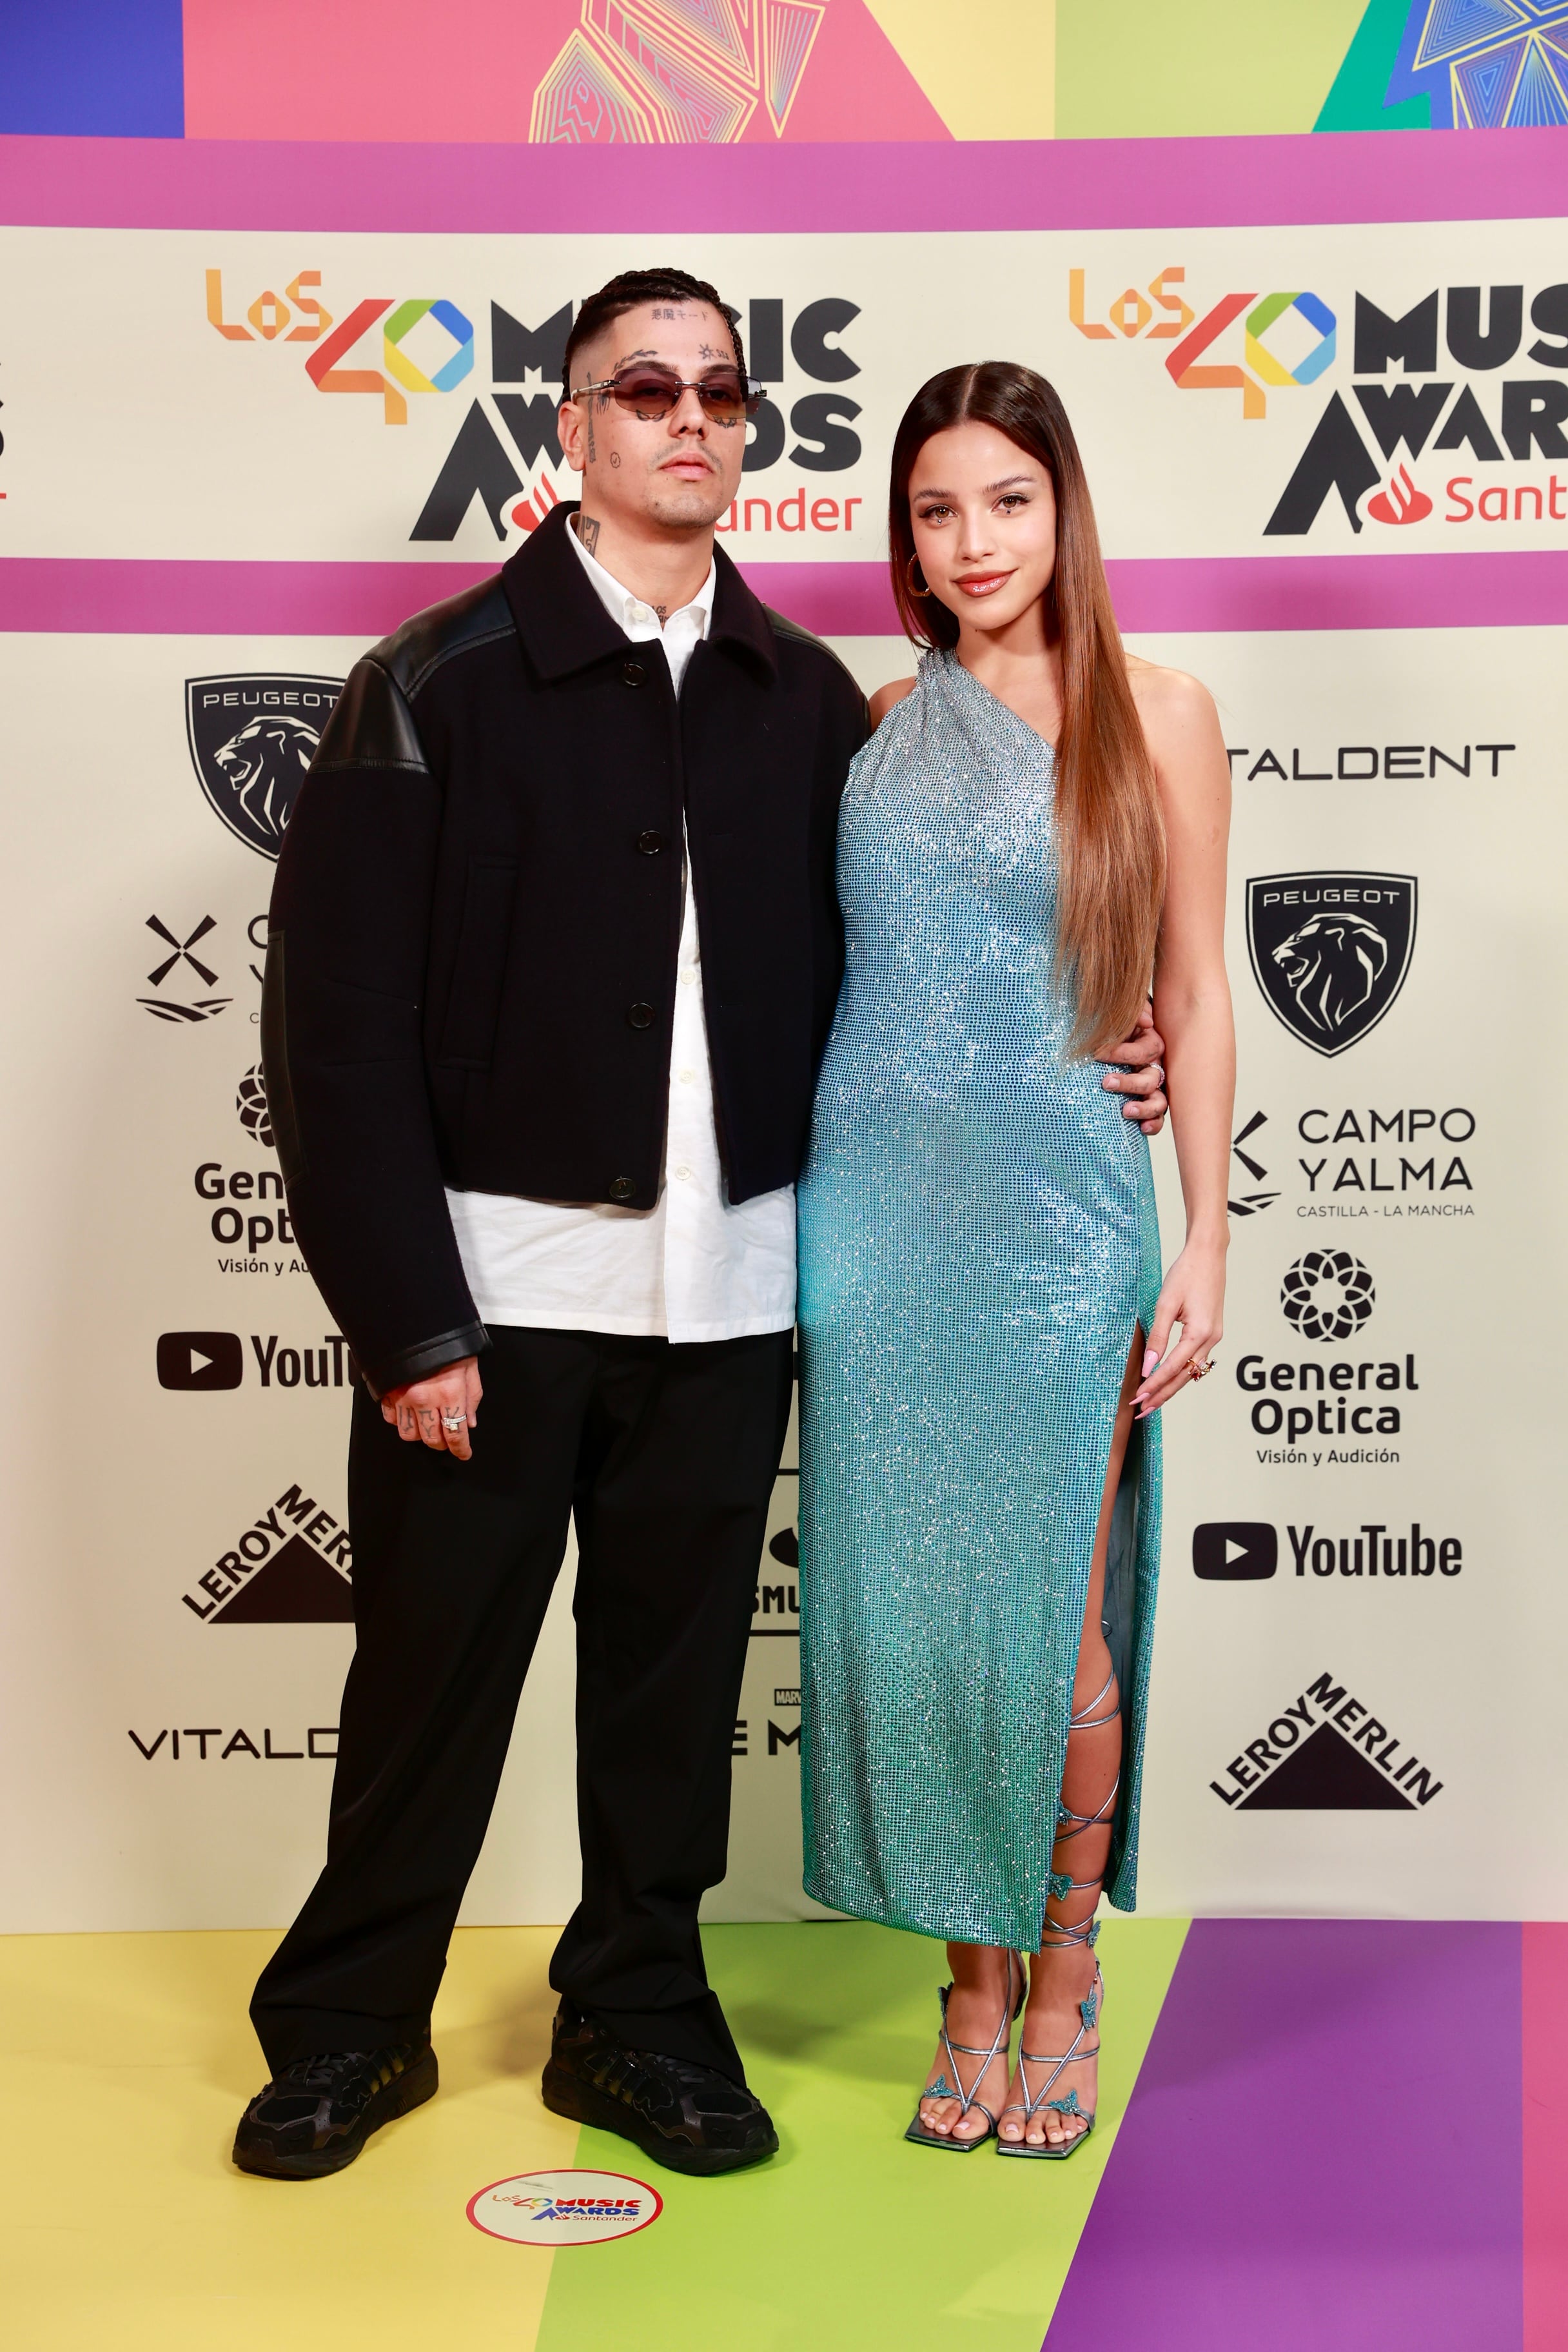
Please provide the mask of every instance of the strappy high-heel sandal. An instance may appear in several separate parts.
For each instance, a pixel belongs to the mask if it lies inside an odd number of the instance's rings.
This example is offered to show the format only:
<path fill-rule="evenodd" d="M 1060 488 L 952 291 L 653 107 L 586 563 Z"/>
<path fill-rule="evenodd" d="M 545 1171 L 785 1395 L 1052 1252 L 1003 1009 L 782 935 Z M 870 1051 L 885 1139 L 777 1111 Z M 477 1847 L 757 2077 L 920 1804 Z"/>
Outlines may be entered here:
<path fill-rule="evenodd" d="M 921 2093 L 921 2101 L 934 2097 L 953 2097 L 961 2102 L 958 2122 L 975 2110 L 986 2117 L 986 2131 L 961 2137 L 931 2130 L 922 2122 L 919 2107 L 903 2137 L 913 2144 L 965 2154 L 985 2144 L 996 2128 L 997 2116 L 975 2095 L 992 2063 L 1006 2053 L 1014 2022 L 1023 2003 L 1026 1990 L 1022 1965 L 1017 1965 L 1017 1990 L 1015 1993 L 1015 1954 L 1007 1952 L 1007 1985 L 1002 2021 L 989 2049 L 952 2043 L 947 2024 L 948 2003 L 953 1988 L 951 1983 L 941 1990 L 941 2042 L 946 2063 L 944 2070 Z M 957 2054 L 973 2055 L 982 2060 L 970 2092 L 963 2090 L 956 2061 Z"/>
<path fill-rule="evenodd" d="M 1049 2095 L 1067 2067 L 1100 2055 L 1098 2033 L 1091 2051 L 1080 2047 L 1087 2033 L 1095 2032 L 1104 1996 L 1103 1977 L 1097 1963 L 1093 1985 L 1079 2009 L 1082 2022 L 1068 2052 L 1061 2056 L 1018 2050 L 1018 2067 L 1026 2102 L 1006 2102 L 997 2119 L 997 2154 L 1063 2160 L 1091 2135 L 1096 2114 L 1083 2110 L 1073 2089 L 1059 2099 Z M 1113 1820 L 1121 1774 L 1096 1811 L 1085 1816 L 1058 1804 L 1057 1844 L 1058 1848 Z M 1100 1928 L 1092 1908 L 1087 1919 L 1072 1924 L 1045 1920 L 1041 1949 L 1095 1948 Z M 1084 2119 L 1085 2129 L 1058 2146 L 1028 2143 L 1024 2136 L 1030 2119 L 1046 2109 Z M 1068 1732 L 1107 1727 L 1121 1714 L 1120 1691 L 1108 1714 L 1096 1713 L 1116 1685 L 1114 1669 L 1099 1693 L 1079 1712 L 1069 1715 Z M 1052 1871 L 1048 1899 L 1063 1900 L 1072 1893 L 1096 1891 L 1103 1885 L 1103 1872 L 1083 1881 Z M 999 2128 L 1001 2116 L 1016 2113 L 1023 2118 L 1020 2137 L 1015 2141 L 1003 2138 Z M 1053 2070 L 1038 2093 L 1030 2092 L 1028 2067 L 1048 2067 Z"/>
<path fill-rule="evenodd" d="M 1071 2088 L 1064 2097 L 1052 2097 L 1052 2091 L 1068 2066 L 1099 2057 L 1100 2048 L 1097 2027 L 1104 1999 L 1103 1978 L 1098 1966 L 1089 1995 L 1079 2005 L 1082 2024 L 1068 2053 L 1058 2056 L 1019 2050 L 1017 2063 L 1026 2102 L 1006 2102 L 1000 2116 L 1016 2113 L 1021 2116 L 1023 2133 L 1031 2119 L 1047 2109 L 1083 2120 L 1085 2127 L 1072 2138 L 1054 2147 L 1047 2141 L 1032 2144 L 1023 2136 L 1014 2142 L 998 2137 L 996 2152 L 1001 2156 L 1065 2160 L 1087 2141 L 1094 2127 L 1097 2111 L 1084 2111 Z M 1052 2069 L 1039 2091 L 1030 2091 L 1029 2067 Z M 1080 1940 L 1092 1946 L 1098 1936 L 1098 1921 Z M 1079 2047 L 1089 2033 L 1095 2034 L 1092 2049 Z"/>

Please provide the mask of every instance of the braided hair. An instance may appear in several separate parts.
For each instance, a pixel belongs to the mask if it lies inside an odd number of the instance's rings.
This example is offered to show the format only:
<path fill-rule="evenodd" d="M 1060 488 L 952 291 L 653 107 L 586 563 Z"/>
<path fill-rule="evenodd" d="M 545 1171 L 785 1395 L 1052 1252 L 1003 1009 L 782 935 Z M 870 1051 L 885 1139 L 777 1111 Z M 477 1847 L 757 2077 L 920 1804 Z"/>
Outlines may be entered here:
<path fill-rule="evenodd" d="M 737 312 L 723 303 L 713 286 L 678 268 L 664 268 L 622 272 L 582 302 L 567 339 L 563 359 L 563 395 L 571 398 L 574 358 L 581 348 L 593 342 L 616 319 L 635 309 L 659 302 L 701 302 L 725 316 L 732 337 L 736 364 L 743 377 L 746 369 Z"/>

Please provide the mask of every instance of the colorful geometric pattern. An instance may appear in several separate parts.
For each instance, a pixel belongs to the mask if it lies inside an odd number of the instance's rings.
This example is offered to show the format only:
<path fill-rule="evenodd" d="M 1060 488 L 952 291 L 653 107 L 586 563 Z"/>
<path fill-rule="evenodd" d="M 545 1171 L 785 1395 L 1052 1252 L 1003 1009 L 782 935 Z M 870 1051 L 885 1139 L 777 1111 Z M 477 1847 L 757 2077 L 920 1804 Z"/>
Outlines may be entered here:
<path fill-rule="evenodd" d="M 709 1929 L 710 1966 L 783 2141 L 774 2163 L 715 2184 L 656 2171 L 625 2143 L 547 2115 L 536 2093 L 553 1998 L 545 1980 L 552 1929 L 460 1931 L 436 2016 L 443 2088 L 431 2105 L 381 2135 L 352 2170 L 313 2190 L 275 2190 L 228 2168 L 227 2134 L 260 2073 L 244 2005 L 268 1933 L 0 1937 L 10 2129 L 0 2147 L 0 2255 L 6 2279 L 6 2352 L 99 2352 L 105 2342 L 268 2351 L 301 2332 L 390 2352 L 495 2342 L 513 2352 L 722 2352 L 808 2342 L 816 2352 L 1562 2352 L 1568 2318 L 1568 1927 L 1466 1922 L 1112 1919 L 1102 1940 L 1108 1991 L 1099 2126 L 1070 2164 L 1001 2164 L 988 2149 L 953 2167 L 900 2137 L 932 2053 L 941 1948 L 919 1938 L 848 1924 Z M 552 2252 L 500 2242 L 468 2225 L 464 2205 L 483 2184 L 525 2171 L 577 2166 L 652 2179 L 666 2201 L 656 2224 L 612 2245 Z M 138 2158 L 111 2198 L 81 2177 L 81 2116 Z"/>
<path fill-rule="evenodd" d="M 769 116 L 776 134 L 782 135 L 817 35 L 824 10 L 812 0 L 753 0 L 761 19 L 761 61 L 763 93 Z"/>
<path fill-rule="evenodd" d="M 582 18 L 536 88 L 529 136 L 535 142 L 629 140 L 730 143 L 742 138 L 763 90 L 775 137 L 783 135 L 827 0 L 583 0 Z"/>
<path fill-rule="evenodd" d="M 1568 124 L 1568 6 L 1555 0 L 1302 0 L 1262 10 L 1251 0 L 990 0 L 956 19 L 951 0 L 53 0 L 47 7 L 16 2 L 5 13 L 0 132 L 430 143 L 543 142 L 578 143 L 1167 137 L 1430 127 L 1506 128 Z"/>
<path fill-rule="evenodd" d="M 1433 125 L 1464 130 L 1568 125 L 1568 5 L 1562 0 L 1419 0 L 1411 12 L 1388 90 L 1391 102 L 1420 93 L 1429 96 Z"/>

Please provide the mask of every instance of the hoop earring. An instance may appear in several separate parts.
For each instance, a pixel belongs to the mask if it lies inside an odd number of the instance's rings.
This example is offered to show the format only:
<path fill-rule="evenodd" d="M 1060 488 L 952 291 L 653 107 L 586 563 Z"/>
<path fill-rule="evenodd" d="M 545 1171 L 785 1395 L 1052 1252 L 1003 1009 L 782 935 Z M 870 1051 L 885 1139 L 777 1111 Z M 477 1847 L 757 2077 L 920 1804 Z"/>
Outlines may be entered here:
<path fill-rule="evenodd" d="M 910 595 L 919 600 L 925 600 L 931 594 L 929 586 L 916 587 L 911 575 L 919 562 L 918 555 L 911 553 L 906 566 L 906 583 Z"/>

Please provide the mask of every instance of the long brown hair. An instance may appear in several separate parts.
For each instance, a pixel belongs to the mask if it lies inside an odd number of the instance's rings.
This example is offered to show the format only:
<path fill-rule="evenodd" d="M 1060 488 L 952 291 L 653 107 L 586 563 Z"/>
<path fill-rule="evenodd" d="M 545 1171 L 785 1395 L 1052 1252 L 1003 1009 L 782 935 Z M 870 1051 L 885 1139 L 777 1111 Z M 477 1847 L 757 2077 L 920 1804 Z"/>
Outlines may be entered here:
<path fill-rule="evenodd" d="M 921 387 L 900 421 L 892 455 L 889 529 L 892 587 L 905 632 L 917 646 L 952 648 L 959 643 L 959 619 L 935 594 L 920 597 L 910 583 L 914 549 L 909 488 L 917 455 L 931 436 L 969 420 L 989 423 L 1050 471 L 1057 502 L 1057 553 L 1049 594 L 1060 636 L 1064 718 L 1057 754 L 1059 963 L 1078 1002 L 1072 1051 L 1114 1044 L 1131 1033 L 1148 990 L 1164 893 L 1166 847 L 1152 765 L 1131 693 L 1081 458 L 1062 404 L 1049 382 L 1020 364 L 993 362 L 947 369 Z"/>

